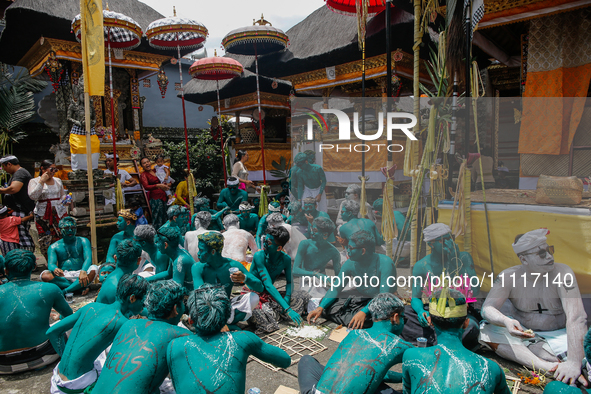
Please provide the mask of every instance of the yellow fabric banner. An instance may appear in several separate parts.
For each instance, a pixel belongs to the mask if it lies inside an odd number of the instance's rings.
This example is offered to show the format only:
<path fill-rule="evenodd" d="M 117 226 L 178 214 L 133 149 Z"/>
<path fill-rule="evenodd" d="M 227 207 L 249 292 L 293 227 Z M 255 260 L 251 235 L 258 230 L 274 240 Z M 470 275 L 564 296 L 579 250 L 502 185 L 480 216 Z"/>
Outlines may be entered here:
<path fill-rule="evenodd" d="M 582 294 L 591 294 L 591 216 L 551 213 L 537 211 L 517 210 L 492 210 L 489 204 L 489 218 L 494 266 L 496 276 L 504 269 L 521 264 L 512 248 L 515 236 L 539 228 L 548 228 L 550 232 L 547 237 L 547 244 L 555 246 L 555 262 L 566 264 L 574 271 L 580 290 Z M 472 236 L 472 255 L 478 277 L 482 278 L 483 273 L 490 275 L 490 263 L 485 216 L 483 210 L 475 210 L 473 203 L 471 214 Z M 451 209 L 439 209 L 438 222 L 450 225 Z M 490 277 L 487 277 L 481 290 L 490 291 Z M 459 236 L 455 240 L 463 251 L 463 237 Z"/>
<path fill-rule="evenodd" d="M 81 14 L 81 38 L 82 56 L 84 80 L 84 91 L 89 93 L 92 96 L 104 96 L 104 88 L 105 72 L 103 14 L 102 0 L 81 0 L 80 4 Z"/>
<path fill-rule="evenodd" d="M 87 154 L 87 149 L 86 140 L 87 136 L 83 135 L 70 134 L 69 140 L 70 146 L 70 152 L 74 154 Z M 96 135 L 91 135 L 91 153 L 100 153 L 100 141 Z"/>

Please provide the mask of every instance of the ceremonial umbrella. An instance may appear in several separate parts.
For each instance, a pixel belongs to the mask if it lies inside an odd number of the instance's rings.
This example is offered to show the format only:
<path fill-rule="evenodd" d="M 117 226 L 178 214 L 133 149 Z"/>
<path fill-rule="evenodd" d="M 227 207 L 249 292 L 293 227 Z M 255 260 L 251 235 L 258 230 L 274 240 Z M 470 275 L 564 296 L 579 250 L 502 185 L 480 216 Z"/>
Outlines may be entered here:
<path fill-rule="evenodd" d="M 372 16 L 386 9 L 385 0 L 325 0 L 328 8 L 333 11 L 345 15 L 356 16 L 358 24 L 358 39 L 359 47 L 362 52 L 362 98 L 365 98 L 365 48 L 366 26 L 367 18 Z M 363 107 L 362 111 L 363 115 L 362 130 L 362 134 L 365 134 L 365 126 L 366 118 L 364 100 L 362 102 Z M 365 152 L 362 150 L 362 177 L 365 178 Z M 362 215 L 364 211 L 364 206 L 362 203 Z"/>
<path fill-rule="evenodd" d="M 256 22 L 258 25 L 249 26 L 231 31 L 222 39 L 222 45 L 227 52 L 249 56 L 255 56 L 258 113 L 259 123 L 259 133 L 261 149 L 263 172 L 263 181 L 266 185 L 266 174 L 264 148 L 263 122 L 261 115 L 261 107 L 259 81 L 258 62 L 258 54 L 268 54 L 280 51 L 286 48 L 288 41 L 287 35 L 279 29 L 273 27 L 261 16 L 261 20 Z"/>
<path fill-rule="evenodd" d="M 179 72 L 180 78 L 183 115 L 187 161 L 187 167 L 190 173 L 190 165 L 189 152 L 184 93 L 181 62 L 181 48 L 185 49 L 194 50 L 198 49 L 202 47 L 208 33 L 207 29 L 201 24 L 191 19 L 178 17 L 176 15 L 176 11 L 174 11 L 174 16 L 157 20 L 151 23 L 146 30 L 146 36 L 151 46 L 158 49 L 167 50 L 176 50 L 178 55 Z"/>
<path fill-rule="evenodd" d="M 105 39 L 108 48 L 109 70 L 109 79 L 111 110 L 111 122 L 113 146 L 114 164 L 114 173 L 117 177 L 117 168 L 116 141 L 114 115 L 114 103 L 111 52 L 111 48 L 123 50 L 130 50 L 135 48 L 141 44 L 141 38 L 143 33 L 139 24 L 132 19 L 120 13 L 115 12 L 108 10 L 103 10 L 103 20 Z M 81 15 L 79 14 L 72 20 L 72 28 L 78 41 L 81 42 Z"/>
<path fill-rule="evenodd" d="M 204 80 L 215 80 L 217 90 L 218 118 L 221 122 L 221 112 L 219 90 L 219 81 L 222 80 L 231 79 L 241 75 L 243 71 L 243 66 L 237 61 L 231 58 L 225 57 L 218 57 L 217 55 L 213 57 L 200 59 L 193 63 L 189 70 L 189 72 L 194 78 Z M 223 135 L 220 122 L 218 126 L 221 143 L 224 178 L 225 182 L 227 177 L 226 163 L 224 151 L 224 146 Z"/>

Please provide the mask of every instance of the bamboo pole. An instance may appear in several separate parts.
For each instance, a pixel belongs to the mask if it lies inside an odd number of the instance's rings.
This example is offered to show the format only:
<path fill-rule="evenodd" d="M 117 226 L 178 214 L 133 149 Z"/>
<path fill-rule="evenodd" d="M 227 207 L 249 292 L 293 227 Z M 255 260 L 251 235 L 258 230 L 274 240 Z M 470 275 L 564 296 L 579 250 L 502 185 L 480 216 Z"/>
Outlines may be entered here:
<path fill-rule="evenodd" d="M 421 0 L 414 0 L 414 48 L 413 86 L 414 106 L 414 114 L 417 119 L 417 123 L 414 130 L 415 135 L 419 133 L 420 128 L 419 121 L 420 99 L 419 82 L 420 48 L 421 34 L 420 29 L 421 7 Z M 410 263 L 412 267 L 417 259 L 417 217 L 416 212 L 411 219 L 411 242 Z M 412 168 L 413 172 L 412 183 L 412 189 L 413 191 L 417 190 L 416 186 L 418 174 L 414 171 L 417 167 L 418 163 L 418 141 L 411 141 L 412 157 Z"/>
<path fill-rule="evenodd" d="M 91 131 L 90 104 L 90 97 L 88 92 L 84 92 L 85 102 L 85 117 L 86 139 L 86 153 L 87 167 L 88 185 L 89 197 L 90 219 L 91 234 L 92 260 L 94 265 L 98 264 L 96 227 L 95 206 L 94 185 L 93 180 L 92 157 Z"/>
<path fill-rule="evenodd" d="M 470 189 L 471 185 L 471 171 L 467 166 L 464 174 L 465 178 L 464 183 L 464 208 L 465 212 L 464 213 L 465 229 L 463 238 L 464 242 L 464 251 L 470 253 L 471 253 L 471 193 Z M 481 182 L 483 179 L 481 176 Z M 469 108 L 466 109 L 469 111 Z"/>

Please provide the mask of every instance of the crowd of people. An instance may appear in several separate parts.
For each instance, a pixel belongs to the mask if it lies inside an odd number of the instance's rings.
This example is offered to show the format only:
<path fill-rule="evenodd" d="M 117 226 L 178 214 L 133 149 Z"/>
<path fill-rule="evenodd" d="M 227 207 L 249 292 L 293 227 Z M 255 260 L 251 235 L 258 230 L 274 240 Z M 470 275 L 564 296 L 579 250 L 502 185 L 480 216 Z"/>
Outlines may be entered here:
<path fill-rule="evenodd" d="M 495 362 L 474 353 L 484 345 L 501 357 L 554 376 L 556 382 L 547 385 L 547 393 L 579 393 L 587 378 L 585 355 L 591 356 L 591 334 L 587 333 L 586 315 L 573 271 L 566 265 L 553 262 L 554 247 L 548 245 L 548 229 L 537 229 L 517 236 L 512 247 L 521 264 L 501 272 L 498 278 L 524 277 L 525 286 L 497 279 L 479 310 L 476 306 L 480 288 L 465 279 L 456 284 L 455 278 L 471 278 L 477 276 L 471 255 L 459 249 L 447 224 L 436 223 L 423 228 L 423 236 L 431 252 L 412 267 L 412 296 L 408 305 L 397 296 L 397 265 L 384 251 L 384 243 L 374 217 L 368 219 L 360 214 L 360 189 L 350 185 L 336 224 L 318 205 L 322 201 L 326 181 L 317 165 L 300 153 L 291 172 L 298 191 L 282 213 L 280 202 L 270 201 L 267 214 L 259 219 L 240 184 L 249 185 L 246 174 L 229 178 L 213 210 L 207 197 L 196 198 L 194 216 L 185 205 L 172 203 L 166 210 L 168 179 L 160 180 L 148 159 L 142 159 L 140 182 L 151 187 L 152 224 L 140 224 L 136 209 L 118 211 L 117 232 L 111 239 L 104 265 L 94 263 L 89 240 L 76 235 L 76 219 L 53 211 L 61 182 L 54 178 L 51 164 L 45 167 L 39 178 L 25 182 L 21 171 L 1 193 L 16 195 L 25 185 L 36 204 L 34 215 L 55 228 L 62 238 L 52 241 L 46 250 L 48 266 L 37 281 L 30 280 L 36 258 L 30 249 L 3 247 L 2 268 L 7 280 L 0 288 L 0 375 L 37 369 L 59 360 L 53 371 L 50 393 L 112 393 L 195 392 L 244 393 L 247 359 L 251 355 L 283 369 L 291 364 L 290 356 L 282 349 L 265 343 L 258 335 L 277 330 L 282 320 L 291 325 L 314 324 L 321 317 L 351 329 L 325 366 L 309 355 L 298 361 L 298 380 L 301 394 L 390 392 L 387 383 L 402 383 L 407 393 L 510 393 L 503 370 Z M 63 295 L 86 292 L 95 278 L 102 283 L 96 300 L 73 313 Z M 0 229 L 10 228 L 11 239 L 28 216 L 22 205 L 6 226 L 0 208 Z M 11 157 L 0 160 L 8 173 L 15 174 L 21 170 Z M 52 308 L 61 314 L 59 321 L 49 326 Z M 570 275 L 568 287 L 551 279 Z M 537 281 L 536 275 L 552 275 L 548 281 Z M 402 363 L 402 373 L 392 372 L 392 366 Z M 356 283 L 358 278 L 370 278 L 368 282 Z"/>

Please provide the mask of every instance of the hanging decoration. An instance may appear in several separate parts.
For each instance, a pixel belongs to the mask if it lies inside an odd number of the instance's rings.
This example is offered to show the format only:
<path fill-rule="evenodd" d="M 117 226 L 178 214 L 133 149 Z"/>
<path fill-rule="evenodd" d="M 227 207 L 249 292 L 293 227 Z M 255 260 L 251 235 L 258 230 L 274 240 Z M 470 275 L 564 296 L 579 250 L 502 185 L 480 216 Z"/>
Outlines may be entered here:
<path fill-rule="evenodd" d="M 169 82 L 164 70 L 160 68 L 160 70 L 157 77 L 157 81 L 161 94 L 162 98 L 164 99 Z"/>
<path fill-rule="evenodd" d="M 56 57 L 54 52 L 51 52 L 50 56 L 45 65 L 44 69 L 48 75 L 53 87 L 55 93 L 58 89 L 60 85 L 64 71 L 62 65 Z"/>

